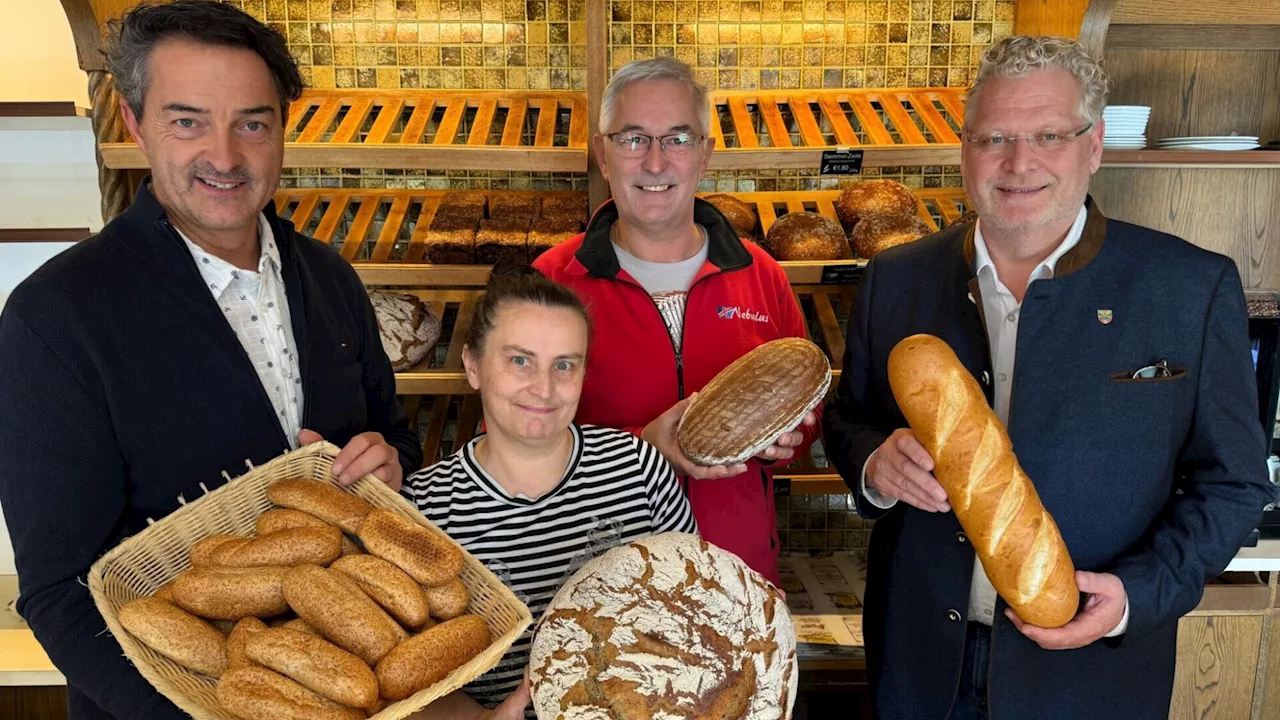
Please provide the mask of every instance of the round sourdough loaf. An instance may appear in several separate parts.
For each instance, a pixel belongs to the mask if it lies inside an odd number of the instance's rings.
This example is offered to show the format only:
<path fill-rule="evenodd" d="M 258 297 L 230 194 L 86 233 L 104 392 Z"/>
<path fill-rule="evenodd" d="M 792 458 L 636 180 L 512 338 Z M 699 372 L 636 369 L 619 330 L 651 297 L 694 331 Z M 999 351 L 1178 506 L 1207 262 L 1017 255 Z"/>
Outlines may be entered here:
<path fill-rule="evenodd" d="M 690 402 L 678 425 L 677 440 L 682 451 L 692 462 L 705 466 L 730 465 L 744 462 L 768 448 L 783 433 L 795 429 L 806 414 L 821 401 L 830 385 L 831 371 L 827 355 L 810 341 L 800 338 L 782 338 L 759 346 L 722 370 Z"/>
<path fill-rule="evenodd" d="M 838 218 L 845 230 L 851 232 L 863 217 L 871 214 L 884 213 L 913 214 L 917 212 L 918 202 L 913 192 L 903 184 L 887 179 L 859 181 L 844 189 L 834 203 Z"/>
<path fill-rule="evenodd" d="M 796 638 L 791 616 L 774 586 L 733 555 L 692 535 L 672 532 L 643 539 L 613 549 L 587 563 L 558 591 L 537 627 L 531 651 L 529 669 L 534 708 L 540 720 L 617 720 L 624 717 L 669 720 L 712 718 L 719 720 L 787 720 L 791 715 L 797 684 Z"/>

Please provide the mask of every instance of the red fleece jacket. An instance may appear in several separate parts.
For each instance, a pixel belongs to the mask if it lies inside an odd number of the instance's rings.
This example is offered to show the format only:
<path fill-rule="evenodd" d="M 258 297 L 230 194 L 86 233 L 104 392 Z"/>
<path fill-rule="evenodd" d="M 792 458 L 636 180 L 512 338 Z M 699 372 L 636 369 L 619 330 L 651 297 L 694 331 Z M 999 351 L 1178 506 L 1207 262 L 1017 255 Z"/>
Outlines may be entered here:
<path fill-rule="evenodd" d="M 622 428 L 635 434 L 683 398 L 703 388 L 717 373 L 759 344 L 785 337 L 807 337 L 803 317 L 784 270 L 758 246 L 741 241 L 726 219 L 713 205 L 696 199 L 695 220 L 709 231 L 708 260 L 696 275 L 686 299 L 681 352 L 677 353 L 657 306 L 636 280 L 620 268 L 609 234 L 618 216 L 612 201 L 600 206 L 585 232 L 541 255 L 533 266 L 554 281 L 572 288 L 586 305 L 593 325 L 586 376 L 577 416 L 579 422 Z M 752 459 L 743 475 L 719 480 L 683 479 L 702 536 L 709 542 L 736 554 L 755 570 L 778 584 L 778 544 L 771 468 Z M 803 450 L 822 432 L 817 425 L 806 429 Z"/>

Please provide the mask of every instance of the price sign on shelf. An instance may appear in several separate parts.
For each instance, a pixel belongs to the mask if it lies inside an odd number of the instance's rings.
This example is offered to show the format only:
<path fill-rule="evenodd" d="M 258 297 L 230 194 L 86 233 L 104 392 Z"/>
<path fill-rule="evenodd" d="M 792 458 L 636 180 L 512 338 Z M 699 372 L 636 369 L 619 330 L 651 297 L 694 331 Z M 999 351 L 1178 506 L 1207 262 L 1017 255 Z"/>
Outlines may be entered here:
<path fill-rule="evenodd" d="M 832 150 L 823 150 L 819 171 L 821 175 L 860 175 L 862 171 L 864 151 L 847 148 L 839 148 Z"/>

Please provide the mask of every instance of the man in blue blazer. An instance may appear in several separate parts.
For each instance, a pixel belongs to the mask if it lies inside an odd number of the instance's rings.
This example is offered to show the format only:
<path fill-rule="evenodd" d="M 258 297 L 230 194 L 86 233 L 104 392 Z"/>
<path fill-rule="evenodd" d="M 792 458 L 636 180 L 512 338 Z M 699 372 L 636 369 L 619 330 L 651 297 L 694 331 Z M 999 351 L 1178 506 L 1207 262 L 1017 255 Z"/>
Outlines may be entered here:
<path fill-rule="evenodd" d="M 962 160 L 963 179 L 978 220 L 881 253 L 868 266 L 849 322 L 843 376 L 825 419 L 827 451 L 855 494 L 860 514 L 877 520 L 870 543 L 864 628 L 871 685 L 879 720 L 1167 719 L 1172 689 L 1178 619 L 1198 603 L 1206 580 L 1223 570 L 1258 520 L 1268 496 L 1267 445 L 1259 422 L 1242 284 L 1232 261 L 1165 234 L 1106 218 L 1088 195 L 1090 177 L 1100 165 L 1107 80 L 1101 68 L 1074 40 L 1012 37 L 988 50 L 967 100 Z M 1055 630 L 1025 625 L 999 599 L 934 477 L 930 456 L 912 434 L 893 399 L 886 373 L 887 356 L 898 341 L 919 332 L 944 339 L 979 382 L 1011 437 L 1016 455 L 1060 528 L 1087 598 L 1073 621 Z"/>

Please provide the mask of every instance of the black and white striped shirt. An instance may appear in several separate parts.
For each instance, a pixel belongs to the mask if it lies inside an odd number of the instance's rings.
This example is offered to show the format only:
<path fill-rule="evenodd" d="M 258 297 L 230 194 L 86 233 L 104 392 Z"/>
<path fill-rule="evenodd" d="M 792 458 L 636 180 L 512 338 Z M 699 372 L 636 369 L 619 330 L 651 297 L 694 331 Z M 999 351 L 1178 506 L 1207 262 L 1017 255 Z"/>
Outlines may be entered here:
<path fill-rule="evenodd" d="M 628 433 L 603 427 L 572 425 L 574 446 L 564 478 L 552 491 L 535 500 L 511 496 L 475 462 L 476 437 L 456 454 L 408 477 L 402 492 L 434 523 L 493 571 L 529 608 L 536 623 L 561 585 L 589 560 L 613 547 L 666 531 L 697 532 L 690 506 L 670 466 L 655 448 Z M 489 708 L 501 702 L 522 680 L 532 640 L 532 625 L 493 669 L 464 688 L 468 695 Z"/>

